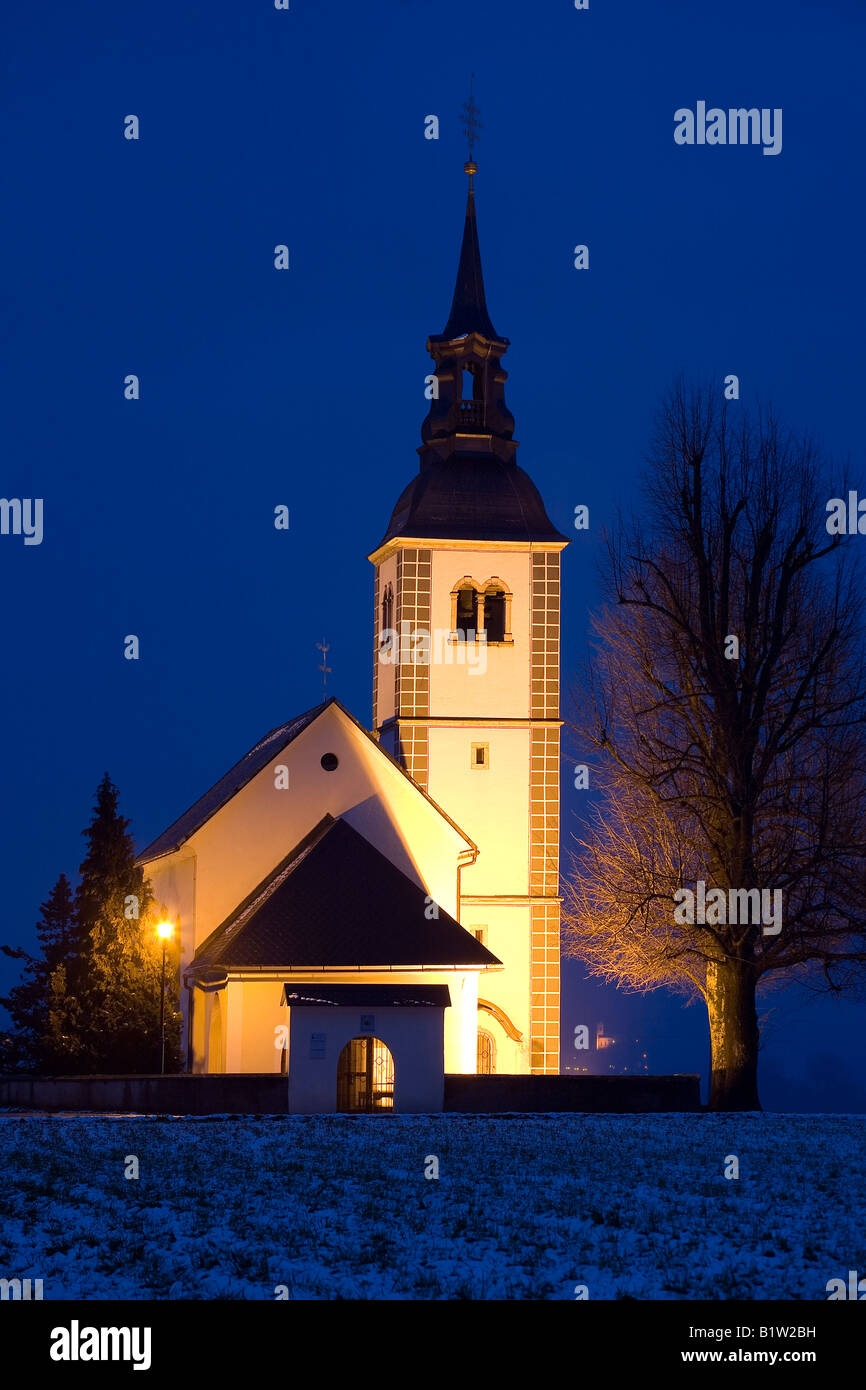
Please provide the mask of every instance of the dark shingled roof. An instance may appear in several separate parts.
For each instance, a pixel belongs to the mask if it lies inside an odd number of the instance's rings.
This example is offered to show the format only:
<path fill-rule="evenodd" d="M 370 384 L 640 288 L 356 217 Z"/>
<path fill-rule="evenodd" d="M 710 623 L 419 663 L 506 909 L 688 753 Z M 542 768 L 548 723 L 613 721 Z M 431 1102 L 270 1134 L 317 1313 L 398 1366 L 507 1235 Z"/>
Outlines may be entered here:
<path fill-rule="evenodd" d="M 491 322 L 486 304 L 478 236 L 473 185 L 470 177 L 463 238 L 455 288 L 450 315 L 442 335 L 435 335 L 433 341 L 450 341 L 474 331 L 493 341 L 508 341 L 499 338 Z"/>
<path fill-rule="evenodd" d="M 500 961 L 440 907 L 438 919 L 425 916 L 428 907 L 426 893 L 344 820 L 327 815 L 201 946 L 191 968 L 220 965 L 227 968 L 262 967 L 293 969 L 388 966 L 392 967 L 477 966 L 500 965 Z"/>
<path fill-rule="evenodd" d="M 324 710 L 328 702 L 324 702 L 285 724 L 273 729 L 182 815 L 138 855 L 139 862 L 150 860 L 177 849 L 256 775 Z"/>
<path fill-rule="evenodd" d="M 281 1002 L 294 1008 L 323 1006 L 373 1008 L 400 1006 L 415 1007 L 450 1007 L 450 993 L 447 985 L 390 985 L 344 984 L 324 985 L 314 982 L 292 982 L 285 984 Z"/>
<path fill-rule="evenodd" d="M 444 460 L 439 460 L 422 469 L 411 481 L 398 499 L 387 530 L 380 545 L 397 536 L 437 539 L 512 540 L 526 542 L 567 541 L 549 520 L 539 492 L 527 474 L 513 462 L 507 462 L 493 455 L 463 454 L 456 452 Z"/>

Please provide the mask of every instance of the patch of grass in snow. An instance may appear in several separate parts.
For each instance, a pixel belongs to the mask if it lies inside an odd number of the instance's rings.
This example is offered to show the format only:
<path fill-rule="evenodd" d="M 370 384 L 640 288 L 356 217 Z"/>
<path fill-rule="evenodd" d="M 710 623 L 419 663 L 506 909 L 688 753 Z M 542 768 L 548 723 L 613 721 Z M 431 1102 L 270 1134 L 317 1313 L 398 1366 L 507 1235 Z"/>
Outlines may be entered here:
<path fill-rule="evenodd" d="M 276 1285 L 288 1285 L 292 1299 L 572 1299 L 575 1283 L 587 1283 L 591 1298 L 824 1298 L 827 1279 L 866 1264 L 862 1244 L 866 1117 L 766 1116 L 447 1115 L 412 1117 L 288 1117 L 284 1119 L 0 1116 L 0 1274 L 42 1277 L 47 1298 L 273 1298 Z M 734 1152 L 740 1159 L 740 1179 L 725 1181 L 724 1158 Z M 139 1180 L 123 1178 L 126 1154 L 140 1158 Z M 424 1180 L 427 1154 L 440 1158 L 440 1180 Z"/>

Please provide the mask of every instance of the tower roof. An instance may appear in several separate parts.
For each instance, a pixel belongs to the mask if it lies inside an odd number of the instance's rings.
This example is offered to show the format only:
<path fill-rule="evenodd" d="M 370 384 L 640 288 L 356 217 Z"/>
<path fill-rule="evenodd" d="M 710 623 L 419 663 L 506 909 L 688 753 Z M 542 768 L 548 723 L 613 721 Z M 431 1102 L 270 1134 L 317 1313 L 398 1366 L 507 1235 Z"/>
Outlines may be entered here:
<path fill-rule="evenodd" d="M 567 541 L 548 518 L 541 496 L 528 474 L 515 463 L 490 455 L 477 456 L 456 453 L 445 459 L 437 459 L 413 478 L 398 499 L 386 532 L 377 549 L 396 537 L 460 540 L 538 542 Z"/>
<path fill-rule="evenodd" d="M 475 332 L 490 340 L 501 341 L 490 319 L 486 304 L 477 227 L 473 178 L 476 167 L 472 162 L 464 166 L 469 176 L 469 184 L 463 237 L 455 287 L 449 319 L 442 334 L 433 337 L 431 341 L 448 341 Z"/>

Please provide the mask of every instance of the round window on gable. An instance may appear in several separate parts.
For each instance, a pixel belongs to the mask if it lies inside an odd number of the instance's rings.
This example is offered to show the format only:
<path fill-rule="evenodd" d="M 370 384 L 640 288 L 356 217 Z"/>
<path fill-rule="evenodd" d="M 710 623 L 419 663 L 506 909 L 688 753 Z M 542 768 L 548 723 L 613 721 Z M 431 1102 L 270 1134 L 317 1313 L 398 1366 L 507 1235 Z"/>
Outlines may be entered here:
<path fill-rule="evenodd" d="M 323 755 L 321 759 L 321 765 L 323 769 L 329 772 L 335 770 L 338 766 L 339 759 L 334 753 L 328 752 Z"/>

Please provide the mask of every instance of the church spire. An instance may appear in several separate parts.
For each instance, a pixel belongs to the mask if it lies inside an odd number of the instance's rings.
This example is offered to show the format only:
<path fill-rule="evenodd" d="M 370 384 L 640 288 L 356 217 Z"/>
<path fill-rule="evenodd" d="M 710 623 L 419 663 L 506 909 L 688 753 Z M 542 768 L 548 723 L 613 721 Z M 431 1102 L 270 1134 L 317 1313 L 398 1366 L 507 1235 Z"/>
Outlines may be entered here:
<path fill-rule="evenodd" d="M 516 462 L 518 443 L 514 438 L 514 419 L 504 398 L 507 374 L 501 363 L 510 343 L 493 329 L 486 306 L 477 231 L 473 182 L 477 169 L 473 156 L 479 128 L 473 95 L 463 109 L 470 156 L 464 167 L 470 181 L 456 289 L 445 331 L 426 340 L 435 371 L 426 377 L 425 395 L 430 407 L 421 427 L 420 468 L 397 501 L 385 536 L 371 558 L 392 541 L 402 538 L 472 541 L 554 542 L 558 548 L 568 540 L 552 526 L 536 487 Z"/>
<path fill-rule="evenodd" d="M 467 136 L 469 157 L 463 168 L 469 179 L 463 238 L 454 294 L 449 318 L 442 335 L 437 335 L 440 341 L 454 340 L 474 331 L 489 340 L 500 341 L 490 319 L 486 305 L 477 228 L 474 187 L 474 176 L 478 170 L 472 154 L 481 128 L 478 109 L 474 102 L 474 74 L 472 74 L 469 99 L 463 106 L 464 132 Z"/>
<path fill-rule="evenodd" d="M 480 123 L 471 93 L 463 109 L 470 156 L 464 167 L 470 181 L 457 281 L 449 317 L 443 333 L 427 337 L 427 348 L 435 364 L 435 373 L 428 379 L 429 412 L 422 425 L 421 471 L 435 464 L 436 460 L 484 455 L 513 463 L 517 445 L 513 438 L 514 420 L 505 400 L 504 387 L 507 375 L 500 362 L 510 343 L 495 331 L 486 307 L 475 211 L 474 176 L 478 169 L 472 157 Z"/>
<path fill-rule="evenodd" d="M 469 178 L 467 203 L 462 244 L 456 282 L 449 318 L 441 337 L 444 341 L 456 339 L 474 331 L 487 339 L 501 341 L 490 319 L 486 304 L 477 227 L 473 179 L 478 167 L 471 159 L 463 167 Z"/>

